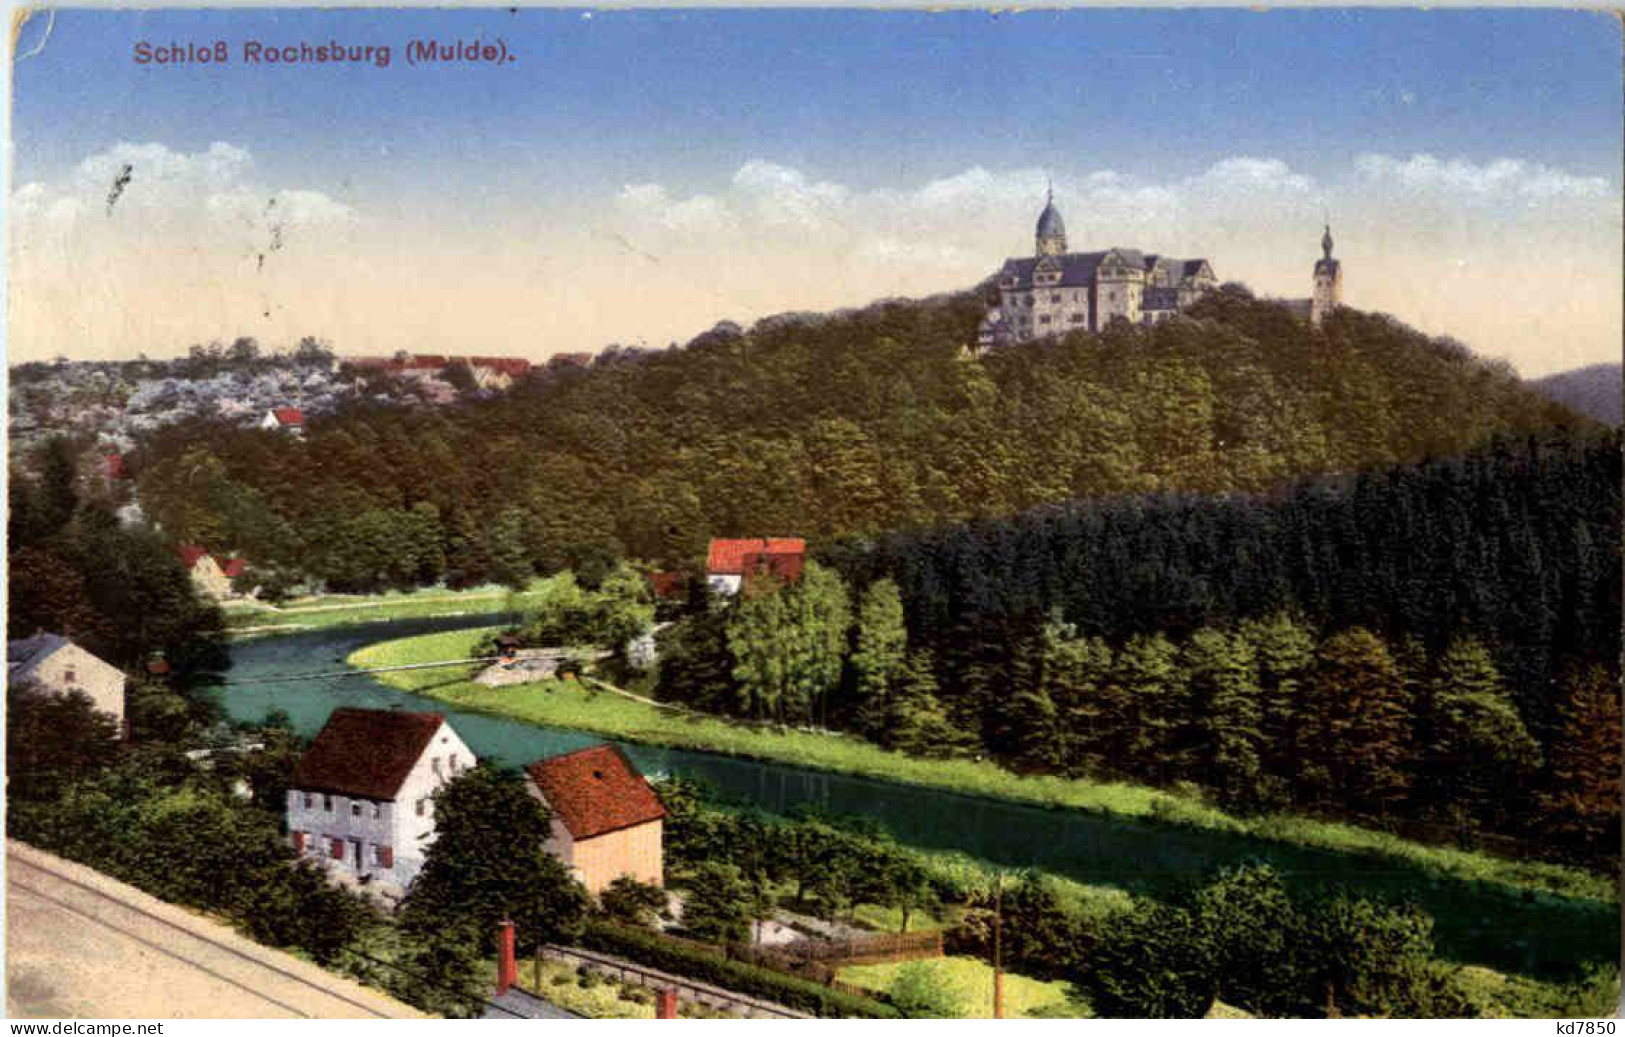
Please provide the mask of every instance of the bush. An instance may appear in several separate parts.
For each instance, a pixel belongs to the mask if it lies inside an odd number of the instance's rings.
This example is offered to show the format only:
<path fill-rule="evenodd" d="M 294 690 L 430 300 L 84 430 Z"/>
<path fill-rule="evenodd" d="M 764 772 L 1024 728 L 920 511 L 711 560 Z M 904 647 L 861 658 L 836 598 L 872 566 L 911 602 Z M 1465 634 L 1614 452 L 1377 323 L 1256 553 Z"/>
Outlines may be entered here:
<path fill-rule="evenodd" d="M 929 961 L 915 961 L 900 967 L 888 990 L 889 999 L 905 1017 L 919 1019 L 942 1019 L 963 1017 L 964 992 Z"/>
<path fill-rule="evenodd" d="M 758 997 L 823 1018 L 898 1018 L 897 1009 L 869 998 L 845 993 L 802 979 L 732 960 L 720 949 L 708 950 L 699 945 L 594 919 L 588 925 L 582 941 L 584 947 L 627 958 L 648 966 L 717 985 L 736 992 Z"/>
<path fill-rule="evenodd" d="M 1216 997 L 1216 972 L 1200 922 L 1183 908 L 1157 903 L 1142 903 L 1120 914 L 1104 931 L 1089 960 L 1073 977 L 1073 984 L 1088 997 L 1097 1016 L 1121 1018 L 1203 1018 Z"/>
<path fill-rule="evenodd" d="M 661 917 L 667 914 L 668 895 L 661 887 L 639 881 L 629 876 L 621 876 L 610 883 L 599 896 L 600 904 L 605 914 L 616 921 L 652 929 Z"/>

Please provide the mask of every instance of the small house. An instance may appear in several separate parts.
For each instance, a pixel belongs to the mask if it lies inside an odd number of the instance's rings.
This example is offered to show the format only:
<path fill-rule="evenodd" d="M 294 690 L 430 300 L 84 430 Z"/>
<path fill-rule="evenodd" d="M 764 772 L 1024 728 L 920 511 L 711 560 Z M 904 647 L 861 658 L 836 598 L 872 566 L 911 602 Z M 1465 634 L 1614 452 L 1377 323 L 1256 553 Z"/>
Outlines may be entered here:
<path fill-rule="evenodd" d="M 125 726 L 125 697 L 127 678 L 123 671 L 99 658 L 62 635 L 40 632 L 31 637 L 7 642 L 7 679 L 10 684 L 31 683 L 49 692 L 65 695 L 74 690 L 82 691 L 89 697 L 98 711 L 110 715 L 117 721 L 122 732 Z"/>
<path fill-rule="evenodd" d="M 261 429 L 284 431 L 294 435 L 303 435 L 305 428 L 305 419 L 301 409 L 293 407 L 277 407 L 269 410 L 258 424 Z"/>
<path fill-rule="evenodd" d="M 216 601 L 222 601 L 234 596 L 232 580 L 246 570 L 246 561 L 239 557 L 225 558 L 210 554 L 203 546 L 188 544 L 177 547 L 177 553 L 190 575 L 194 586 L 200 594 Z"/>
<path fill-rule="evenodd" d="M 638 770 L 618 747 L 601 745 L 531 763 L 525 770 L 530 790 L 552 813 L 552 834 L 545 847 L 594 895 L 623 875 L 653 885 L 663 885 L 662 839 L 665 808 Z"/>
<path fill-rule="evenodd" d="M 799 580 L 805 566 L 806 541 L 802 538 L 767 537 L 743 539 L 711 539 L 707 563 L 707 582 L 718 594 L 735 595 L 754 577 L 770 575 L 782 583 L 793 583 Z"/>
<path fill-rule="evenodd" d="M 322 730 L 298 762 L 288 793 L 286 820 L 296 852 L 361 879 L 377 881 L 404 891 L 421 869 L 425 852 L 436 836 L 433 794 L 453 777 L 477 765 L 477 758 L 441 714 L 352 708 L 335 709 Z"/>

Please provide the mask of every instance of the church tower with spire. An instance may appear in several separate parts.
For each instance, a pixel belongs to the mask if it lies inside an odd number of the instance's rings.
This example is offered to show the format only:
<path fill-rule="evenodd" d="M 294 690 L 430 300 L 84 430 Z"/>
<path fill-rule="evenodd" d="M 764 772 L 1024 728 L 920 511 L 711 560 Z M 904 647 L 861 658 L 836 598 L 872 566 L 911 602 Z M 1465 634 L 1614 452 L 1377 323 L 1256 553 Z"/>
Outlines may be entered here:
<path fill-rule="evenodd" d="M 1316 262 L 1314 269 L 1314 285 L 1310 315 L 1311 325 L 1319 327 L 1325 316 L 1342 303 L 1342 279 L 1340 262 L 1332 256 L 1333 242 L 1328 223 L 1321 242 L 1323 257 Z"/>

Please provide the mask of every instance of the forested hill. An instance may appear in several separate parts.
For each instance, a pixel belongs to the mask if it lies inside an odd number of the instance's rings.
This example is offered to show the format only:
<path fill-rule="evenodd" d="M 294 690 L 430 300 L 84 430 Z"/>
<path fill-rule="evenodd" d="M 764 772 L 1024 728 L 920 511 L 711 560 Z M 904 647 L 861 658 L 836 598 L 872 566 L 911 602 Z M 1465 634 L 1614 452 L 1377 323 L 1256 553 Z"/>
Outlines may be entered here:
<path fill-rule="evenodd" d="M 606 352 L 587 370 L 555 373 L 496 401 L 436 411 L 354 410 L 315 422 L 304 442 L 264 432 L 182 426 L 156 434 L 134 458 L 143 504 L 169 537 L 245 554 L 263 571 L 272 566 L 354 587 L 437 578 L 504 579 L 610 552 L 671 564 L 692 562 L 714 534 L 801 534 L 818 539 L 1016 512 L 1066 498 L 1156 491 L 1258 491 L 1300 476 L 1463 453 L 1497 433 L 1521 433 L 1585 420 L 1528 389 L 1505 367 L 1481 361 L 1460 345 L 1428 338 L 1386 317 L 1343 310 L 1316 333 L 1280 306 L 1229 288 L 1209 296 L 1184 320 L 1005 349 L 973 361 L 965 353 L 986 304 L 976 292 L 828 316 L 768 319 L 746 333 L 724 326 L 667 352 Z"/>

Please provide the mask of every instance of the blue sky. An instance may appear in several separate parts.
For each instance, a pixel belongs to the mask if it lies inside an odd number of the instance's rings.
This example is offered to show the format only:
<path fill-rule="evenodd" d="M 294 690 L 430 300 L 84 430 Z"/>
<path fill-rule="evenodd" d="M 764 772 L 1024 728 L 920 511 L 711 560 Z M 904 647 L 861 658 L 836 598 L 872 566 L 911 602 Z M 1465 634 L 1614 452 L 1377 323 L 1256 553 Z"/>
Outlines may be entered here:
<path fill-rule="evenodd" d="M 670 12 L 499 11 L 61 12 L 48 49 L 16 70 L 17 180 L 42 179 L 114 140 L 161 140 L 184 151 L 226 138 L 254 152 L 270 168 L 313 170 L 382 185 L 421 186 L 451 168 L 494 186 L 582 176 L 661 177 L 678 184 L 765 153 L 820 175 L 843 170 L 857 187 L 952 173 L 968 165 L 1059 162 L 1085 152 L 1106 165 L 1189 173 L 1224 155 L 1265 151 L 1321 174 L 1361 151 L 1429 151 L 1476 160 L 1519 151 L 1580 173 L 1614 174 L 1620 155 L 1620 31 L 1610 17 L 1562 11 L 1082 11 L 1009 14 L 830 11 Z M 392 43 L 392 68 L 142 68 L 129 59 L 134 40 L 322 41 Z M 399 53 L 408 38 L 506 38 L 520 59 L 502 68 L 410 70 Z M 417 173 L 407 178 L 377 169 L 384 147 Z"/>
<path fill-rule="evenodd" d="M 630 186 L 656 184 L 671 203 L 723 197 L 754 162 L 860 197 L 913 191 L 978 169 L 1000 176 L 1047 171 L 1070 191 L 1075 215 L 1091 177 L 1107 171 L 1147 188 L 1202 190 L 1204 172 L 1237 157 L 1274 161 L 1309 182 L 1302 208 L 1348 213 L 1358 231 L 1376 203 L 1340 189 L 1362 156 L 1430 156 L 1471 180 L 1501 161 L 1616 193 L 1621 150 L 1620 33 L 1614 18 L 1567 11 L 1074 11 L 1009 14 L 845 11 L 528 11 L 61 11 L 45 50 L 15 68 L 13 184 L 60 194 L 89 160 L 121 145 L 159 145 L 178 156 L 198 156 L 220 141 L 243 153 L 255 189 L 316 192 L 358 215 L 373 241 L 430 230 L 453 236 L 517 225 L 623 236 L 637 230 L 623 196 Z M 392 66 L 252 67 L 240 63 L 242 41 L 325 43 L 391 45 Z M 403 50 L 409 39 L 503 38 L 518 59 L 503 67 L 409 68 Z M 131 58 L 134 43 L 206 42 L 228 41 L 228 66 L 140 67 Z M 724 317 L 844 301 L 723 285 Z M 570 346 L 681 334 L 699 308 L 658 329 L 570 326 Z M 1171 247 L 1207 248 L 1189 229 L 1100 218 L 1101 232 L 1164 234 Z M 986 257 L 989 269 L 1027 236 L 1025 207 Z M 1530 208 L 1516 192 L 1458 219 L 1496 219 L 1496 205 Z M 1251 283 L 1290 276 L 1267 266 L 1241 271 Z M 874 295 L 933 286 L 906 276 Z M 459 246 L 478 254 L 512 249 L 471 240 Z M 18 45 L 26 51 L 43 27 L 36 18 Z M 944 237 L 939 249 L 972 247 Z"/>

